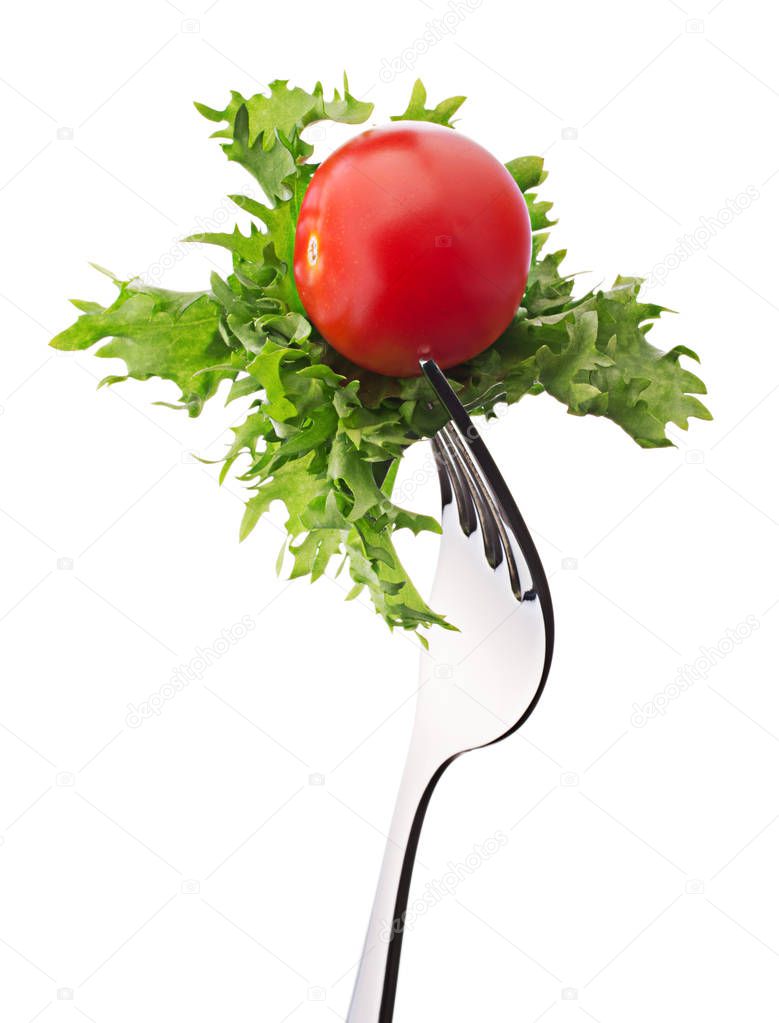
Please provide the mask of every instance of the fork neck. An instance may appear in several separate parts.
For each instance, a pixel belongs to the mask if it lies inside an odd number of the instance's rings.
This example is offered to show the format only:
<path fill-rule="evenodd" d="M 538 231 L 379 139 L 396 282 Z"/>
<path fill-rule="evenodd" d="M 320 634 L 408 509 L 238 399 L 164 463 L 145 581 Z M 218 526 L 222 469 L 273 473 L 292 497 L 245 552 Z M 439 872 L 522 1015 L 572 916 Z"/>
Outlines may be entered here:
<path fill-rule="evenodd" d="M 441 763 L 420 745 L 412 742 L 401 785 L 388 837 L 377 890 L 348 1017 L 346 1023 L 390 1023 L 393 1019 L 401 953 L 409 893 L 416 853 L 428 804 L 438 781 L 451 760 Z"/>

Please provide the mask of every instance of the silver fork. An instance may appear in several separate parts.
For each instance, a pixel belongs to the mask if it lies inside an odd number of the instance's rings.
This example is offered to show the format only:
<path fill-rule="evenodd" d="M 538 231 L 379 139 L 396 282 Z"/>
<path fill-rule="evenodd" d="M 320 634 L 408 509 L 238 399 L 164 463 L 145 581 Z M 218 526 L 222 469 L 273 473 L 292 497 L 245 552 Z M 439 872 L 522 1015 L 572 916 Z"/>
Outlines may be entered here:
<path fill-rule="evenodd" d="M 420 365 L 450 419 L 431 441 L 438 470 L 442 508 L 442 539 L 431 601 L 460 631 L 437 629 L 430 639 L 430 657 L 421 658 L 416 716 L 347 1023 L 392 1023 L 406 910 L 415 856 L 426 810 L 436 785 L 446 768 L 463 753 L 501 741 L 521 726 L 535 708 L 547 678 L 552 658 L 554 627 L 551 597 L 540 557 L 508 488 L 471 419 L 435 362 L 427 360 Z"/>

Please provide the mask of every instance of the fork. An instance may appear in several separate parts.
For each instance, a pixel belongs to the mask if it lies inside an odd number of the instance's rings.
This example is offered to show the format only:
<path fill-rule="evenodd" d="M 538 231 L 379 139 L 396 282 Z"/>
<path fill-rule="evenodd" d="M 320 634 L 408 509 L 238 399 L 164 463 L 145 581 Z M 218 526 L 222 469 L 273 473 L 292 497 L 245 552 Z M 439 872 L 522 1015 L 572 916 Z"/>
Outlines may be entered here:
<path fill-rule="evenodd" d="M 544 688 L 552 658 L 554 631 L 552 601 L 543 566 L 527 527 L 504 480 L 479 433 L 436 362 L 422 359 L 420 365 L 449 419 L 431 441 L 438 473 L 442 508 L 442 539 L 431 600 L 460 631 L 437 629 L 430 639 L 429 657 L 421 657 L 415 721 L 348 1017 L 346 1023 L 392 1023 L 407 905 L 417 848 L 427 807 L 436 785 L 447 767 L 463 753 L 494 744 L 515 732 L 532 713 Z"/>

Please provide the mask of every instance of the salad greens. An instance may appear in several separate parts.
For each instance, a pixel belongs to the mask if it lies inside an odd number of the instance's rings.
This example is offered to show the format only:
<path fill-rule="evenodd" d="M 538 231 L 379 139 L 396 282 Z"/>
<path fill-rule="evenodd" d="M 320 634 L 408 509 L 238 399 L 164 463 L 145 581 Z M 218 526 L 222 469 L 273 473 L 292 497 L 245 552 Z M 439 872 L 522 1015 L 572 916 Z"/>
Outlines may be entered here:
<path fill-rule="evenodd" d="M 74 300 L 81 316 L 50 343 L 58 349 L 81 350 L 109 338 L 94 354 L 124 360 L 126 374 L 107 377 L 102 383 L 158 377 L 173 381 L 182 393 L 178 407 L 196 417 L 224 380 L 229 382 L 226 400 L 252 399 L 224 459 L 220 479 L 233 469 L 250 489 L 240 533 L 245 538 L 276 499 L 286 505 L 288 534 L 279 559 L 289 550 L 293 577 L 319 578 L 337 556 L 352 578 L 351 597 L 366 589 L 378 613 L 392 626 L 412 630 L 446 622 L 423 601 L 399 560 L 392 539 L 397 529 L 440 531 L 437 521 L 399 506 L 392 501 L 392 487 L 402 453 L 417 440 L 431 436 L 444 422 L 425 378 L 395 379 L 366 372 L 337 354 L 309 323 L 295 288 L 292 260 L 295 227 L 303 196 L 317 166 L 304 130 L 319 120 L 358 125 L 369 119 L 374 107 L 353 97 L 345 77 L 343 89 L 328 100 L 320 83 L 310 92 L 275 80 L 266 92 L 246 98 L 235 91 L 222 111 L 196 103 L 202 116 L 220 126 L 215 132 L 228 159 L 241 164 L 261 187 L 267 202 L 240 195 L 229 197 L 254 219 L 248 233 L 203 233 L 186 240 L 222 246 L 232 252 L 233 272 L 225 279 L 214 273 L 207 291 L 174 292 L 133 280 L 115 282 L 119 292 L 110 306 Z M 618 277 L 611 288 L 574 297 L 572 276 L 560 270 L 565 250 L 546 252 L 551 203 L 536 196 L 546 174 L 541 157 L 512 159 L 506 166 L 526 198 L 534 234 L 533 259 L 527 290 L 514 321 L 496 343 L 477 357 L 446 372 L 451 383 L 474 414 L 494 415 L 495 405 L 546 391 L 579 417 L 588 414 L 610 418 L 644 448 L 668 446 L 667 423 L 686 429 L 689 417 L 712 418 L 696 395 L 707 393 L 701 380 L 681 364 L 682 355 L 697 361 L 696 353 L 680 345 L 664 353 L 648 343 L 647 333 L 664 308 L 640 301 L 638 277 Z M 428 109 L 425 87 L 417 80 L 406 110 L 392 120 L 429 121 L 450 127 L 465 97 L 452 97 Z"/>

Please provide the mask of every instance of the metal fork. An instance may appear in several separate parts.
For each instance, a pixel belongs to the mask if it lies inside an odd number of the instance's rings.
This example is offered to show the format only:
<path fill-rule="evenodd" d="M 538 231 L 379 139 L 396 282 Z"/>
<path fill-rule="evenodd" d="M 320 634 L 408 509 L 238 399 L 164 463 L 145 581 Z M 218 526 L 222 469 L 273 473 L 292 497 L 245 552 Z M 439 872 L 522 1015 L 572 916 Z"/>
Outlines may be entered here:
<path fill-rule="evenodd" d="M 434 788 L 448 766 L 463 753 L 501 741 L 521 726 L 535 708 L 548 676 L 552 655 L 554 631 L 552 602 L 544 570 L 531 536 L 504 480 L 471 419 L 434 360 L 422 360 L 421 367 L 450 419 L 431 441 L 438 470 L 442 508 L 442 539 L 431 601 L 460 631 L 436 630 L 430 639 L 430 656 L 421 659 L 416 716 L 347 1023 L 392 1023 L 406 911 L 413 867 L 424 818 Z"/>

